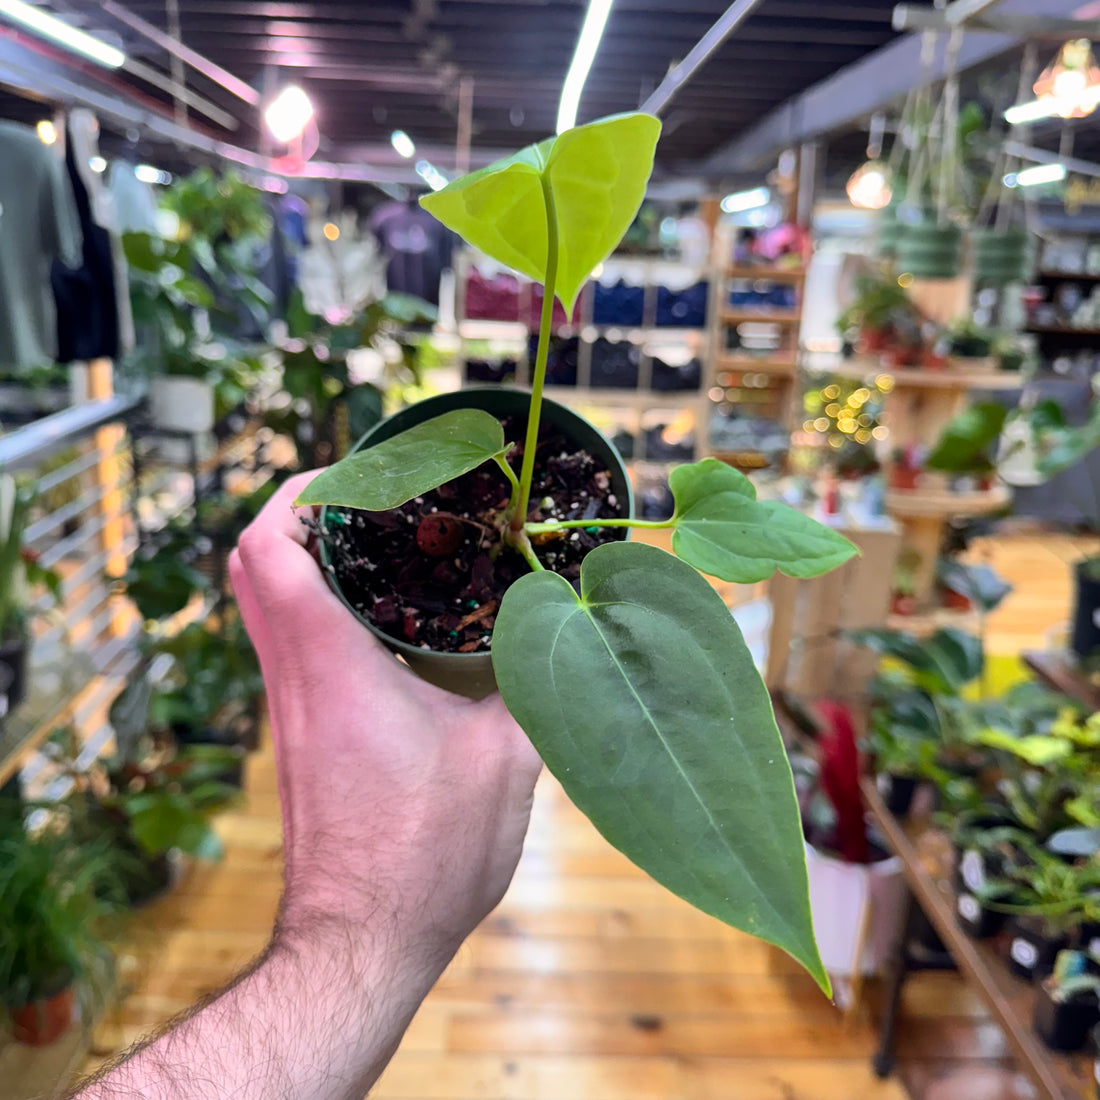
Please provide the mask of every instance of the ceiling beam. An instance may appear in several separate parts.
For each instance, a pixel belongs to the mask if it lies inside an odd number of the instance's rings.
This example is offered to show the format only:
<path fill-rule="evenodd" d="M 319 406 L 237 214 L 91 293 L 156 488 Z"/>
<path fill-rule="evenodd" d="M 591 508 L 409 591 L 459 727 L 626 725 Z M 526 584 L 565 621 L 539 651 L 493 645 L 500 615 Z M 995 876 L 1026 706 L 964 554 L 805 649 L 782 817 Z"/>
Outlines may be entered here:
<path fill-rule="evenodd" d="M 1080 20 L 1027 15 L 997 14 L 978 16 L 966 26 L 968 31 L 1000 33 L 1031 39 L 1062 42 L 1074 37 L 1100 38 L 1100 19 Z M 925 30 L 945 31 L 950 29 L 945 13 L 909 4 L 898 4 L 894 11 L 894 27 L 898 30 L 921 31 Z"/>
<path fill-rule="evenodd" d="M 768 164 L 779 151 L 860 122 L 876 110 L 885 109 L 902 98 L 926 76 L 942 80 L 946 69 L 945 42 L 938 43 L 930 74 L 923 71 L 921 64 L 921 36 L 913 33 L 887 45 L 821 81 L 777 107 L 744 132 L 730 140 L 692 169 L 713 178 L 761 168 Z M 1022 43 L 1017 36 L 997 34 L 968 34 L 958 54 L 958 66 L 961 71 L 986 62 Z M 1069 16 L 1081 6 L 1081 0 L 1043 0 L 1050 15 L 1057 17 Z M 1031 0 L 1004 0 L 1004 7 L 1011 15 L 1033 11 Z"/>

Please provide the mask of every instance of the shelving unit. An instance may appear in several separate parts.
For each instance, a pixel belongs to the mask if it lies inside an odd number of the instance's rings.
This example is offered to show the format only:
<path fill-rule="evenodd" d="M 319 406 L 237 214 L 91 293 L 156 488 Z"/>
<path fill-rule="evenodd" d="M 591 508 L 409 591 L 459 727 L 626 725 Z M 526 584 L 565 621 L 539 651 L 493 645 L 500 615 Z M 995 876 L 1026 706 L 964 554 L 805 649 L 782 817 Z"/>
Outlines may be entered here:
<path fill-rule="evenodd" d="M 700 457 L 705 405 L 704 391 L 709 334 L 706 327 L 658 325 L 657 295 L 662 272 L 674 272 L 687 284 L 706 282 L 711 274 L 705 269 L 662 258 L 615 256 L 606 261 L 601 277 L 605 280 L 619 278 L 644 291 L 641 324 L 594 324 L 595 286 L 590 282 L 583 291 L 572 320 L 555 325 L 556 340 L 576 340 L 575 384 L 562 384 L 548 376 L 546 396 L 583 412 L 610 436 L 623 431 L 633 438 L 633 454 L 628 457 L 642 476 L 660 476 L 668 465 Z M 468 317 L 466 290 L 475 258 L 464 252 L 456 264 L 456 317 L 461 385 L 485 385 L 493 381 L 471 377 L 468 366 L 478 342 L 487 342 L 494 357 L 514 360 L 515 372 L 500 381 L 521 386 L 529 385 L 536 300 L 532 283 L 520 279 L 515 312 L 520 320 L 494 320 Z M 636 385 L 606 386 L 594 380 L 594 350 L 599 340 L 632 345 L 637 369 Z M 698 384 L 691 389 L 654 388 L 655 365 L 672 351 L 675 359 L 698 360 Z M 678 453 L 653 454 L 646 435 L 664 424 L 675 440 L 668 445 Z M 676 448 L 676 437 L 695 437 L 692 448 Z M 708 294 L 707 310 L 712 306 L 712 295 Z M 635 281 L 640 273 L 645 278 L 640 284 Z"/>
<path fill-rule="evenodd" d="M 745 471 L 768 467 L 773 459 L 759 446 L 731 445 L 762 436 L 762 422 L 769 422 L 782 432 L 789 432 L 794 424 L 794 408 L 799 388 L 799 341 L 806 268 L 779 264 L 756 265 L 726 261 L 731 249 L 729 242 L 721 242 L 716 250 L 711 332 L 710 370 L 705 384 L 709 403 L 707 426 L 707 453 Z M 768 300 L 777 296 L 794 304 L 778 305 Z M 751 301 L 730 301 L 734 295 Z"/>

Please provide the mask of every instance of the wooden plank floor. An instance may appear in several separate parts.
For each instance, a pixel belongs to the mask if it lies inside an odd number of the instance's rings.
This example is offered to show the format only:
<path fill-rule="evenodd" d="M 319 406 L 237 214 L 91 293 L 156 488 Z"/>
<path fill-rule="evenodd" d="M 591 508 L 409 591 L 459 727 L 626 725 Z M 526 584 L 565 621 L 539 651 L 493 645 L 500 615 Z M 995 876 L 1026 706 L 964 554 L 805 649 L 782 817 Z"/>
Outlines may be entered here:
<path fill-rule="evenodd" d="M 378 1100 L 899 1100 L 907 1094 L 897 1081 L 878 1082 L 868 1068 L 875 1037 L 869 1019 L 845 1021 L 788 958 L 690 909 L 656 885 L 608 846 L 568 802 L 554 781 L 544 776 L 539 786 L 531 831 L 514 883 L 502 904 L 466 944 L 423 1006 L 394 1061 L 372 1094 Z M 125 971 L 133 992 L 96 1036 L 99 1058 L 122 1048 L 217 988 L 262 949 L 269 935 L 280 890 L 279 808 L 269 747 L 249 759 L 246 804 L 219 819 L 228 857 L 220 865 L 192 868 L 178 891 L 143 913 Z M 1002 1038 L 974 995 L 953 974 L 916 975 L 906 992 L 899 1050 L 917 1100 L 1015 1100 L 1028 1094 L 1018 1090 Z M 1041 643 L 1067 613 L 1073 540 L 1023 534 L 989 541 L 975 548 L 1018 585 L 991 623 L 990 651 L 1007 654 Z"/>

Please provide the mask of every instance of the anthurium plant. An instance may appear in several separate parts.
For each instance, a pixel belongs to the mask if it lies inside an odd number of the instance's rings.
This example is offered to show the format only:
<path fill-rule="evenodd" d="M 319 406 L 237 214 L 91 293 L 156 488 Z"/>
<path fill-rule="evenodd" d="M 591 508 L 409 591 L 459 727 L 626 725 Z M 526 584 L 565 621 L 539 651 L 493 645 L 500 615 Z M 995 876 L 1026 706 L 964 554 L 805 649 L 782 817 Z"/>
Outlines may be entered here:
<path fill-rule="evenodd" d="M 760 501 L 747 477 L 713 459 L 677 468 L 669 476 L 676 510 L 666 522 L 630 518 L 546 519 L 531 492 L 555 296 L 570 313 L 585 281 L 617 244 L 640 208 L 661 124 L 645 114 L 626 114 L 569 130 L 455 182 L 421 200 L 423 206 L 478 249 L 545 286 L 529 413 L 518 472 L 509 460 L 513 445 L 501 423 L 484 411 L 463 408 L 428 421 L 341 461 L 311 482 L 296 503 L 384 513 L 487 464 L 496 464 L 508 501 L 484 528 L 497 553 L 518 553 L 530 568 L 503 595 L 491 637 L 491 664 L 504 701 L 568 794 L 608 840 L 664 885 L 704 911 L 781 947 L 805 965 L 825 989 L 829 986 L 812 933 L 803 841 L 792 777 L 765 686 L 724 603 L 699 571 L 733 582 L 753 583 L 780 571 L 806 579 L 845 563 L 857 550 L 846 539 L 781 503 Z M 672 552 L 622 540 L 599 545 L 585 556 L 576 586 L 545 567 L 535 549 L 600 527 L 662 528 L 670 532 Z"/>

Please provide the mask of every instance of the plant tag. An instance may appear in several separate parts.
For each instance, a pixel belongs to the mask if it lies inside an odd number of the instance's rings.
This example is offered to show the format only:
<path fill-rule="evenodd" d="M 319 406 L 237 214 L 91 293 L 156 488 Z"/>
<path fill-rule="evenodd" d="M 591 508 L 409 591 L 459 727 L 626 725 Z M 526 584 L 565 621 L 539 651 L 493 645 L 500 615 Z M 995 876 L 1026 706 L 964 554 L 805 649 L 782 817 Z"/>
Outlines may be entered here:
<path fill-rule="evenodd" d="M 981 908 L 980 904 L 976 898 L 969 894 L 960 894 L 957 900 L 957 909 L 960 915 L 965 919 L 975 923 L 980 919 L 981 913 Z"/>
<path fill-rule="evenodd" d="M 984 886 L 986 881 L 984 859 L 981 852 L 975 849 L 967 849 L 963 854 L 960 865 L 960 873 L 962 880 L 969 890 L 976 892 L 980 891 Z"/>
<path fill-rule="evenodd" d="M 1034 969 L 1039 959 L 1039 953 L 1034 944 L 1024 938 L 1015 938 L 1012 942 L 1010 948 L 1010 957 L 1021 966 L 1029 970 Z"/>

